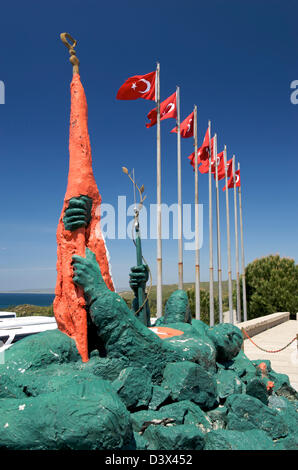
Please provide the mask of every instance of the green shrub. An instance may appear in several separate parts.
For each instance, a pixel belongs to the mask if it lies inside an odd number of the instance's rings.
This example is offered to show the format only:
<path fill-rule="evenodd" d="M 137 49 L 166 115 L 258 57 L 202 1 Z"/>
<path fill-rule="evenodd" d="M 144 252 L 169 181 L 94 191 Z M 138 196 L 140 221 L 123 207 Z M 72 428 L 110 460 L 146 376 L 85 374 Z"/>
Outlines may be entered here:
<path fill-rule="evenodd" d="M 246 266 L 245 270 L 246 282 L 247 304 L 247 313 L 248 319 L 256 318 L 277 312 L 285 311 L 290 312 L 291 316 L 295 315 L 298 310 L 298 267 L 293 259 L 287 258 L 282 258 L 278 255 L 270 255 L 255 260 Z M 242 300 L 242 279 L 240 279 L 241 297 L 241 306 L 243 311 Z M 236 306 L 236 293 L 234 288 L 233 296 L 234 304 Z"/>

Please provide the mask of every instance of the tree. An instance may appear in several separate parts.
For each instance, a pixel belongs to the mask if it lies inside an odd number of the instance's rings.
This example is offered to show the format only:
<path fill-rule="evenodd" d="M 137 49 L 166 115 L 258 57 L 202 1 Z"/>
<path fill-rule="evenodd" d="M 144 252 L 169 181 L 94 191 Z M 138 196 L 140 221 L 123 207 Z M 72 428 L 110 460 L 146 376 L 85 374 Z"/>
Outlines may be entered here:
<path fill-rule="evenodd" d="M 255 260 L 246 266 L 245 270 L 247 298 L 247 311 L 248 319 L 256 318 L 281 311 L 287 311 L 294 315 L 298 310 L 298 267 L 293 259 L 287 258 L 282 258 L 278 255 L 269 255 Z M 241 293 L 241 304 L 242 302 L 242 279 L 240 279 Z M 236 298 L 236 293 L 234 289 L 234 305 Z"/>

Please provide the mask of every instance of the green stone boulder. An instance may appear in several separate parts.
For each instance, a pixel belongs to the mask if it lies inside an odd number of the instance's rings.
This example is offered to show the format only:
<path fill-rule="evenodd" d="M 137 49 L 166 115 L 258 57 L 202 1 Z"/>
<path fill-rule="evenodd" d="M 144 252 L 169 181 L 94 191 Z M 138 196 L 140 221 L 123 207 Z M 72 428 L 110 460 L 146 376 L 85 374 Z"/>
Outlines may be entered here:
<path fill-rule="evenodd" d="M 298 450 L 298 401 L 293 402 L 289 400 L 282 396 L 273 395 L 269 397 L 268 404 L 269 408 L 276 411 L 279 416 L 281 416 L 288 426 L 289 432 L 287 437 L 279 439 L 276 443 L 276 448 L 283 450 L 283 449 L 287 450 L 292 449 Z"/>
<path fill-rule="evenodd" d="M 228 397 L 225 403 L 228 410 L 227 419 L 227 429 L 230 430 L 241 431 L 254 430 L 258 429 L 264 431 L 272 439 L 277 439 L 288 436 L 289 429 L 283 417 L 276 411 L 263 404 L 259 399 L 245 394 L 235 394 Z"/>
<path fill-rule="evenodd" d="M 256 369 L 252 362 L 250 361 L 242 350 L 240 350 L 238 354 L 232 359 L 226 363 L 224 364 L 227 369 L 235 372 L 239 378 L 241 378 L 244 382 L 247 377 L 251 378 L 256 376 Z"/>
<path fill-rule="evenodd" d="M 274 450 L 274 446 L 273 442 L 264 431 L 259 430 L 247 431 L 235 431 L 219 429 L 220 430 L 215 430 L 209 433 L 205 436 L 205 445 L 204 450 Z"/>
<path fill-rule="evenodd" d="M 268 379 L 264 379 L 257 377 L 250 380 L 249 380 L 246 386 L 246 394 L 254 397 L 260 400 L 263 404 L 268 405 L 268 393 L 266 385 Z"/>
<path fill-rule="evenodd" d="M 112 384 L 119 396 L 129 410 L 137 409 L 141 407 L 148 407 L 152 394 L 152 387 L 151 376 L 145 368 L 129 367 L 123 370 L 122 370 L 117 379 Z"/>
<path fill-rule="evenodd" d="M 148 443 L 148 450 L 169 450 L 173 451 L 173 449 L 178 450 L 201 450 L 204 448 L 205 440 L 203 433 L 198 428 L 198 427 L 192 424 L 186 424 L 184 425 L 169 426 L 155 425 L 150 425 L 144 433 L 144 438 Z"/>
<path fill-rule="evenodd" d="M 219 369 L 215 377 L 217 385 L 218 396 L 221 401 L 225 400 L 229 395 L 243 393 L 245 389 L 245 386 L 235 372 L 231 370 Z"/>
<path fill-rule="evenodd" d="M 216 382 L 213 376 L 210 374 L 198 364 L 186 361 L 182 362 L 179 362 L 167 364 L 163 376 L 162 386 L 166 389 L 170 390 L 171 394 L 171 398 L 175 401 L 189 400 L 199 405 L 203 409 L 207 410 L 213 408 L 217 403 L 217 391 Z"/>
<path fill-rule="evenodd" d="M 141 432 L 144 424 L 154 420 L 161 420 L 166 419 L 171 420 L 173 425 L 190 424 L 194 424 L 204 433 L 212 430 L 212 422 L 206 413 L 202 411 L 200 407 L 194 403 L 188 400 L 178 402 L 163 406 L 158 411 L 148 410 L 143 410 L 131 414 L 131 420 L 134 432 Z"/>
<path fill-rule="evenodd" d="M 169 399 L 170 395 L 170 391 L 166 390 L 162 387 L 157 385 L 153 385 L 152 394 L 152 396 L 149 405 L 149 409 L 152 410 L 156 410 L 162 406 Z"/>
<path fill-rule="evenodd" d="M 42 394 L 37 398 L 32 397 L 13 399 L 0 400 L 0 450 L 95 450 L 126 449 L 134 442 L 129 413 L 109 383 L 97 378 L 92 382 L 65 388 L 61 391 L 48 394 Z"/>

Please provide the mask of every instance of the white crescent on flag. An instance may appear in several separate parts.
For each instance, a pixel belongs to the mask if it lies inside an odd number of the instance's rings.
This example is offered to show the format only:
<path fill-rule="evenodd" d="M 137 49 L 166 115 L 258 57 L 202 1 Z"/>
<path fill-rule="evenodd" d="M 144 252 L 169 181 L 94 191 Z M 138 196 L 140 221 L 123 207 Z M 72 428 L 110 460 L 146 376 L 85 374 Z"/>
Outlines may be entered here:
<path fill-rule="evenodd" d="M 191 118 L 190 118 L 187 129 L 187 133 L 188 132 L 190 131 L 191 123 L 193 119 Z"/>
<path fill-rule="evenodd" d="M 162 114 L 162 116 L 171 112 L 175 109 L 175 104 L 173 103 L 169 103 L 166 108 Z"/>
<path fill-rule="evenodd" d="M 143 94 L 148 92 L 150 90 L 151 86 L 150 82 L 148 80 L 141 78 L 143 79 L 138 80 L 144 82 L 146 85 L 146 89 L 143 91 L 139 91 L 138 89 L 139 93 Z"/>
<path fill-rule="evenodd" d="M 234 175 L 236 176 L 235 183 L 237 184 L 239 181 L 239 175 L 238 174 Z"/>

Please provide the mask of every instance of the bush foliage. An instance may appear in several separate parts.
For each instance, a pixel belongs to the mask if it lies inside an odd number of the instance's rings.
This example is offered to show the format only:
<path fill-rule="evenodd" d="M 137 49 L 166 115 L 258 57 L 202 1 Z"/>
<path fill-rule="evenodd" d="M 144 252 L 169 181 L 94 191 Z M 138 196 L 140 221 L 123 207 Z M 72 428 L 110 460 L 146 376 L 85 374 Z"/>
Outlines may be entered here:
<path fill-rule="evenodd" d="M 287 258 L 282 258 L 278 255 L 268 255 L 270 256 L 260 258 L 247 265 L 245 270 L 247 299 L 247 311 L 248 319 L 259 317 L 278 312 L 285 311 L 290 312 L 292 317 L 298 310 L 298 267 L 293 259 Z M 242 303 L 242 279 L 240 279 L 241 293 L 241 305 Z M 235 306 L 236 294 L 234 289 L 234 304 Z"/>

